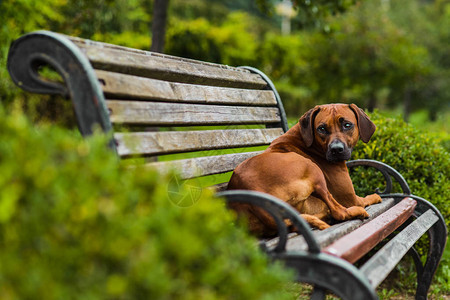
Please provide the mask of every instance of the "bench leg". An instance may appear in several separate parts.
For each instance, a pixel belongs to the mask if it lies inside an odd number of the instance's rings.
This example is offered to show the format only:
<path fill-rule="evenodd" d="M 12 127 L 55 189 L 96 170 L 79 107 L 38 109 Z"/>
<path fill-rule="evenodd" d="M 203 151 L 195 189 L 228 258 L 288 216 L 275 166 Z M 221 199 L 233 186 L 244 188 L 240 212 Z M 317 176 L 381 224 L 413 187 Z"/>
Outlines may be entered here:
<path fill-rule="evenodd" d="M 323 289 L 323 288 L 316 286 L 315 285 L 313 292 L 311 296 L 311 300 L 322 300 L 326 299 L 326 290 Z"/>
<path fill-rule="evenodd" d="M 414 259 L 417 271 L 417 282 L 416 299 L 427 299 L 427 294 L 434 275 L 437 269 L 446 245 L 447 235 L 447 230 L 444 219 L 438 210 L 431 203 L 424 199 L 413 195 L 407 196 L 417 200 L 417 206 L 414 215 L 417 217 L 430 209 L 440 218 L 428 231 L 429 241 L 429 250 L 425 264 L 422 266 L 421 262 L 416 258 Z"/>
<path fill-rule="evenodd" d="M 332 292 L 342 299 L 363 300 L 373 300 L 378 299 L 376 292 L 369 282 L 355 266 L 343 260 L 324 253 L 315 254 L 309 253 L 280 253 L 273 258 L 283 261 L 289 267 L 293 268 L 296 272 L 298 281 L 313 284 L 315 287 L 312 299 L 323 299 L 324 290 L 328 290 Z"/>

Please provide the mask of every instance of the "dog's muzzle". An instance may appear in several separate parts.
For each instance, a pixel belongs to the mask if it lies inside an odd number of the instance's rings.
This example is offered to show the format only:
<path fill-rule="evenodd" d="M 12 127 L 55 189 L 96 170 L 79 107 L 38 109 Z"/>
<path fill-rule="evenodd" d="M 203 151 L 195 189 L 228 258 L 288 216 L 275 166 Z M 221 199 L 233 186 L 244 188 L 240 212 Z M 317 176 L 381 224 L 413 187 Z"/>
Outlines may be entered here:
<path fill-rule="evenodd" d="M 351 153 L 351 149 L 347 147 L 347 145 L 341 141 L 339 140 L 334 140 L 329 144 L 328 149 L 326 155 L 326 159 L 331 162 L 335 162 L 342 161 L 350 159 Z"/>

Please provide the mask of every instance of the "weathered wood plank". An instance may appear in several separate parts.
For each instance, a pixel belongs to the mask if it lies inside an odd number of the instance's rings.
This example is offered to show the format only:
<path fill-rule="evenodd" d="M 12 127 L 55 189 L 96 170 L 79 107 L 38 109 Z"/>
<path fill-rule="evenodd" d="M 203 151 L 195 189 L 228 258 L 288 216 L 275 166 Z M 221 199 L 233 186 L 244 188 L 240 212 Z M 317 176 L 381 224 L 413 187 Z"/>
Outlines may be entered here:
<path fill-rule="evenodd" d="M 98 78 L 102 85 L 103 91 L 108 99 L 130 99 L 159 100 L 171 102 L 184 102 L 210 104 L 231 104 L 261 106 L 276 106 L 277 102 L 273 92 L 268 90 L 257 90 L 241 89 L 199 85 L 177 83 L 140 77 L 98 70 L 96 72 Z"/>
<path fill-rule="evenodd" d="M 176 170 L 180 176 L 181 179 L 189 179 L 197 177 L 218 174 L 233 171 L 237 165 L 247 159 L 263 152 L 264 151 L 255 151 L 253 152 L 239 153 L 220 155 L 195 158 L 171 161 L 159 162 L 146 164 L 146 166 L 156 168 L 159 170 Z"/>
<path fill-rule="evenodd" d="M 271 128 L 269 129 L 248 129 L 226 130 L 188 131 L 150 132 L 120 133 L 115 133 L 114 137 L 117 143 L 117 149 L 120 156 L 143 155 L 155 155 L 184 152 L 231 148 L 266 145 L 270 144 L 274 139 L 280 136 L 283 132 L 281 128 Z"/>
<path fill-rule="evenodd" d="M 395 205 L 395 200 L 391 198 L 383 199 L 382 203 L 372 205 L 366 208 L 366 210 L 370 216 L 369 218 L 362 220 L 357 219 L 339 223 L 334 225 L 327 229 L 323 230 L 314 230 L 313 233 L 319 245 L 323 248 L 329 245 L 340 238 L 351 232 L 357 228 L 369 222 Z M 287 241 L 287 251 L 307 251 L 307 245 L 303 237 L 295 234 Z M 266 242 L 266 246 L 270 248 L 275 246 L 278 241 L 277 237 Z"/>
<path fill-rule="evenodd" d="M 135 125 L 180 126 L 187 125 L 212 125 L 253 124 L 267 124 L 280 122 L 280 116 L 278 108 L 272 107 L 227 106 L 192 104 L 164 103 L 158 102 L 129 101 L 114 100 L 107 100 L 107 106 L 110 112 L 110 119 L 112 123 Z"/>
<path fill-rule="evenodd" d="M 381 249 L 367 262 L 360 269 L 364 275 L 368 278 L 372 286 L 376 287 L 384 280 L 403 257 L 419 238 L 439 219 L 432 210 L 429 210 L 412 223 L 409 225 L 390 241 Z"/>
<path fill-rule="evenodd" d="M 375 246 L 384 239 L 407 220 L 413 213 L 417 203 L 416 201 L 410 198 L 406 198 L 381 215 L 338 240 L 324 249 L 323 252 L 342 258 L 352 263 L 355 262 L 371 250 Z"/>
<path fill-rule="evenodd" d="M 71 41 L 75 43 L 88 58 L 95 69 L 117 72 L 121 73 L 177 82 L 211 85 L 240 88 L 263 89 L 267 84 L 260 76 L 245 70 L 217 64 L 209 63 L 166 55 L 97 42 L 78 38 L 68 37 Z"/>

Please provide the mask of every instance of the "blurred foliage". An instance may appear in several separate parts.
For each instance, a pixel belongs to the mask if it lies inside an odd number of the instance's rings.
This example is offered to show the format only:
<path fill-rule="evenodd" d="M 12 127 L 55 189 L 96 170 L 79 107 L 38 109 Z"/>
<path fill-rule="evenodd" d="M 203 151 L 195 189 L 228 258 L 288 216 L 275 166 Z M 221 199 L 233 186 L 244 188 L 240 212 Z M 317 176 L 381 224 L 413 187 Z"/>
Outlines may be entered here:
<path fill-rule="evenodd" d="M 447 294 L 447 296 L 450 292 L 450 243 L 447 243 L 443 256 L 441 260 L 440 265 L 435 276 L 435 282 L 436 283 L 431 286 L 431 290 L 433 293 L 440 294 Z"/>
<path fill-rule="evenodd" d="M 439 143 L 443 146 L 446 151 L 450 153 L 450 111 L 445 111 L 440 113 L 437 118 L 434 122 L 428 122 L 429 115 L 429 111 L 423 110 L 418 110 L 412 114 L 410 118 L 409 123 L 418 128 L 423 132 L 427 132 L 427 135 L 435 141 Z M 396 116 L 394 113 L 394 117 L 398 117 L 398 113 Z"/>
<path fill-rule="evenodd" d="M 332 33 L 326 36 L 326 40 L 319 40 L 320 44 L 326 45 L 323 56 L 318 58 L 317 67 L 313 70 L 319 73 L 321 79 L 318 83 L 320 87 L 317 94 L 319 98 L 347 99 L 347 102 L 351 99 L 366 100 L 365 103 L 358 103 L 371 109 L 375 109 L 379 94 L 386 88 L 389 92 L 388 100 L 394 100 L 393 94 L 397 92 L 403 94 L 406 84 L 412 84 L 413 80 L 427 73 L 427 67 L 429 63 L 428 54 L 425 48 L 419 45 L 415 45 L 402 31 L 394 25 L 391 19 L 387 18 L 383 10 L 377 9 L 378 1 L 370 1 L 352 9 L 344 16 L 339 17 L 331 26 Z M 334 74 L 335 80 L 330 82 L 328 74 Z"/>
<path fill-rule="evenodd" d="M 239 12 L 229 14 L 221 26 L 215 26 L 205 19 L 197 19 L 193 21 L 177 21 L 173 20 L 168 30 L 168 39 L 166 48 L 168 53 L 179 56 L 203 60 L 231 65 L 237 66 L 246 64 L 249 65 L 255 65 L 256 61 L 255 53 L 257 46 L 255 36 L 251 31 L 252 25 L 257 22 L 244 13 Z"/>
<path fill-rule="evenodd" d="M 344 12 L 357 2 L 356 0 L 314 0 L 315 1 L 307 0 L 292 0 L 293 7 L 297 13 L 294 17 L 293 21 L 294 25 L 294 28 L 300 29 L 304 28 L 313 27 L 319 28 L 326 27 L 327 19 L 328 17 L 337 15 Z M 275 6 L 281 1 L 261 0 L 255 0 L 260 10 L 267 14 L 274 14 Z"/>
<path fill-rule="evenodd" d="M 284 283 L 293 279 L 290 273 L 277 264 L 270 264 L 264 254 L 258 249 L 256 241 L 234 225 L 234 219 L 221 200 L 214 199 L 210 191 L 203 190 L 196 204 L 185 209 L 172 204 L 174 195 L 168 193 L 169 186 L 175 182 L 168 176 L 162 176 L 151 170 L 128 168 L 120 164 L 115 155 L 107 149 L 105 136 L 98 136 L 84 140 L 76 133 L 56 126 L 35 127 L 20 113 L 7 114 L 0 108 L 0 200 L 0 293 L 0 299 L 275 299 L 286 299 L 292 296 L 283 293 Z M 184 185 L 177 188 L 179 197 L 189 194 L 190 190 Z"/>
<path fill-rule="evenodd" d="M 402 29 L 409 38 L 413 39 L 415 43 L 424 46 L 429 54 L 430 60 L 429 73 L 419 81 L 417 81 L 410 87 L 413 94 L 411 108 L 413 110 L 424 108 L 428 110 L 430 119 L 434 121 L 437 119 L 437 113 L 442 111 L 443 108 L 448 111 L 449 107 L 450 91 L 449 87 L 450 85 L 450 1 L 446 0 L 439 0 L 430 2 L 427 6 L 419 1 L 409 1 L 401 0 L 391 2 L 392 7 L 388 12 L 390 17 L 397 26 Z"/>

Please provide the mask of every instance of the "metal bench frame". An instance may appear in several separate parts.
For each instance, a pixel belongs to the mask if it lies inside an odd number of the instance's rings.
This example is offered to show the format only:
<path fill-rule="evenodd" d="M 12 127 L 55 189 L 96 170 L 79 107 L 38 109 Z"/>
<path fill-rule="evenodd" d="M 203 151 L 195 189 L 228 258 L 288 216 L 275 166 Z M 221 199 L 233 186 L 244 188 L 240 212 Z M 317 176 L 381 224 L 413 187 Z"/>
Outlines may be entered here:
<path fill-rule="evenodd" d="M 445 247 L 447 236 L 447 229 L 443 218 L 439 211 L 428 201 L 412 194 L 404 178 L 394 169 L 380 162 L 369 160 L 348 161 L 347 167 L 352 168 L 358 166 L 372 167 L 382 173 L 386 181 L 386 188 L 382 191 L 376 190 L 384 199 L 393 198 L 395 203 L 399 203 L 406 198 L 413 199 L 417 202 L 409 224 L 405 225 L 399 233 L 364 265 L 359 269 L 351 263 L 325 252 L 315 234 L 293 208 L 272 196 L 252 191 L 222 191 L 216 195 L 224 198 L 229 202 L 242 202 L 261 207 L 271 214 L 278 224 L 278 237 L 275 242 L 262 241 L 261 245 L 271 258 L 283 261 L 297 271 L 297 280 L 315 285 L 312 299 L 324 299 L 326 289 L 345 299 L 377 299 L 375 288 L 384 279 L 407 251 L 413 257 L 417 272 L 417 283 L 416 299 L 427 299 L 427 293 Z M 8 60 L 8 69 L 14 82 L 23 89 L 33 93 L 62 95 L 72 100 L 80 132 L 85 136 L 92 134 L 94 126 L 100 127 L 103 132 L 110 133 L 114 131 L 100 82 L 89 60 L 76 44 L 73 38 L 47 31 L 37 31 L 23 36 L 14 42 L 10 49 Z M 258 70 L 250 67 L 242 67 L 260 75 L 267 84 L 267 89 L 272 90 L 277 101 L 281 122 L 274 125 L 282 128 L 285 133 L 288 129 L 286 118 L 281 100 L 273 84 L 268 77 Z M 290 251 L 287 244 L 292 237 L 285 226 L 284 219 L 290 219 L 298 231 L 298 236 L 305 240 L 305 251 Z M 414 242 L 427 232 L 430 240 L 429 252 L 424 265 L 413 246 Z M 64 84 L 43 80 L 39 74 L 39 67 L 49 65 L 57 71 L 64 80 Z M 370 272 L 380 260 L 386 260 L 387 253 L 397 246 L 395 253 L 398 257 L 390 263 L 389 269 L 377 275 Z M 403 193 L 392 193 L 393 179 L 400 184 Z M 109 146 L 117 152 L 117 142 L 112 139 Z"/>

